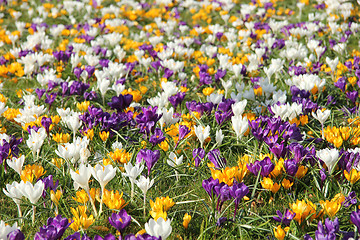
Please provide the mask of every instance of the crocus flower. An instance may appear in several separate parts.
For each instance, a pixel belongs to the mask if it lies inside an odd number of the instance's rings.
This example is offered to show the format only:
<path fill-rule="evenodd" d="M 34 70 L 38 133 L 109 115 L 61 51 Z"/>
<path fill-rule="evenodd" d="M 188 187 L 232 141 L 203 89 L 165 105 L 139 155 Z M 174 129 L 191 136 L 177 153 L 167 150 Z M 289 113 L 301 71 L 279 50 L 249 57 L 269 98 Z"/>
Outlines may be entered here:
<path fill-rule="evenodd" d="M 154 219 L 150 219 L 148 223 L 145 223 L 145 229 L 147 233 L 153 236 L 160 237 L 164 240 L 169 237 L 172 231 L 171 222 L 171 220 L 169 219 L 165 221 L 162 217 L 159 217 L 156 222 Z"/>
<path fill-rule="evenodd" d="M 25 238 L 24 234 L 22 233 L 20 229 L 18 229 L 11 231 L 7 236 L 7 240 L 24 240 Z"/>
<path fill-rule="evenodd" d="M 201 146 L 202 148 L 205 140 L 206 139 L 210 136 L 210 126 L 202 127 L 204 126 L 194 126 L 194 129 L 195 133 L 201 144 Z"/>
<path fill-rule="evenodd" d="M 344 202 L 341 204 L 345 207 L 348 207 L 352 205 L 355 205 L 357 203 L 356 194 L 353 190 L 352 193 L 351 191 L 347 197 L 346 197 Z"/>
<path fill-rule="evenodd" d="M 278 210 L 276 211 L 277 215 L 276 217 L 273 217 L 274 220 L 280 223 L 284 223 L 287 226 L 289 226 L 291 221 L 294 217 L 296 214 L 292 212 L 288 209 L 287 208 L 284 214 L 283 214 Z"/>
<path fill-rule="evenodd" d="M 65 231 L 71 224 L 67 218 L 62 218 L 61 215 L 58 215 L 54 218 L 49 218 L 48 217 L 47 224 L 40 228 L 40 231 L 35 234 L 34 240 L 56 240 L 61 238 Z"/>
<path fill-rule="evenodd" d="M 149 142 L 153 144 L 154 147 L 156 145 L 159 144 L 165 140 L 165 137 L 163 133 L 160 128 L 156 128 L 153 135 L 151 136 L 150 137 Z"/>
<path fill-rule="evenodd" d="M 271 173 L 275 166 L 271 161 L 269 157 L 265 157 L 262 161 L 258 161 L 258 160 L 253 163 L 246 164 L 250 172 L 257 176 L 260 169 L 261 169 L 261 173 L 260 173 L 262 177 L 266 177 Z"/>
<path fill-rule="evenodd" d="M 339 231 L 339 223 L 338 218 L 335 218 L 334 221 L 331 221 L 331 220 L 327 218 L 325 221 L 325 225 L 323 226 L 321 221 L 319 221 L 318 225 L 318 229 L 319 230 L 315 231 L 315 238 L 318 239 L 336 239 L 336 233 L 340 232 Z"/>
<path fill-rule="evenodd" d="M 225 168 L 226 164 L 226 162 L 225 158 L 221 158 L 220 155 L 220 151 L 219 149 L 215 149 L 210 151 L 209 151 L 208 155 L 207 155 L 210 161 L 214 164 L 215 168 Z"/>
<path fill-rule="evenodd" d="M 108 104 L 111 108 L 116 110 L 119 112 L 123 111 L 125 109 L 129 106 L 133 99 L 133 97 L 131 94 L 127 94 L 123 95 L 120 94 L 118 97 L 114 96 Z"/>
<path fill-rule="evenodd" d="M 350 219 L 353 224 L 357 227 L 358 231 L 360 230 L 360 210 L 355 211 L 351 212 Z"/>
<path fill-rule="evenodd" d="M 91 168 L 91 172 L 93 176 L 99 183 L 101 187 L 102 194 L 101 198 L 99 214 L 100 215 L 102 211 L 102 207 L 104 192 L 105 187 L 109 181 L 110 181 L 115 177 L 116 173 L 116 171 L 111 164 L 104 166 L 103 166 L 99 164 L 95 164 L 97 165 L 93 168 Z"/>
<path fill-rule="evenodd" d="M 150 175 L 150 172 L 152 168 L 160 158 L 160 151 L 158 150 L 153 151 L 148 149 L 141 149 L 138 154 L 136 160 L 137 163 L 142 163 L 140 162 L 145 161 L 146 165 L 148 169 L 148 175 Z"/>
<path fill-rule="evenodd" d="M 19 229 L 19 226 L 18 228 L 16 221 L 12 226 L 10 225 L 6 225 L 4 221 L 2 219 L 0 222 L 0 239 L 8 239 L 8 235 L 12 232 Z"/>
<path fill-rule="evenodd" d="M 150 180 L 150 178 L 146 178 L 143 176 L 141 176 L 140 179 L 135 181 L 136 185 L 142 190 L 144 197 L 144 204 L 143 213 L 145 218 L 146 204 L 146 195 L 147 191 L 151 188 L 154 183 L 154 179 Z"/>
<path fill-rule="evenodd" d="M 323 149 L 316 152 L 316 156 L 324 162 L 327 167 L 330 174 L 332 173 L 335 167 L 339 157 L 339 152 L 338 150 L 334 148 L 335 149 Z"/>
<path fill-rule="evenodd" d="M 32 222 L 34 225 L 35 221 L 35 215 L 36 207 L 35 205 L 42 195 L 44 190 L 45 185 L 44 184 L 42 181 L 38 181 L 35 185 L 32 185 L 28 180 L 25 184 L 22 180 L 19 185 L 17 187 L 22 194 L 27 198 L 28 198 L 33 205 L 33 211 Z"/>
<path fill-rule="evenodd" d="M 117 238 L 113 235 L 110 233 L 111 234 L 107 234 L 103 239 L 101 236 L 97 235 L 92 239 L 95 240 L 116 240 Z"/>
<path fill-rule="evenodd" d="M 129 179 L 131 183 L 131 198 L 133 197 L 134 191 L 134 184 L 136 180 L 136 179 L 143 170 L 145 165 L 138 163 L 133 166 L 130 161 L 124 165 L 125 171 L 125 173 L 121 173 L 125 176 L 129 177 Z"/>
<path fill-rule="evenodd" d="M 215 186 L 219 185 L 219 179 L 214 179 L 211 177 L 208 179 L 203 180 L 202 185 L 206 192 L 209 194 L 210 198 L 212 198 L 215 193 L 214 190 Z"/>
<path fill-rule="evenodd" d="M 10 167 L 16 171 L 20 176 L 21 174 L 21 173 L 24 161 L 25 161 L 25 156 L 23 155 L 18 158 L 14 157 L 10 160 L 11 159 L 7 159 L 7 161 L 6 161 L 9 167 Z"/>
<path fill-rule="evenodd" d="M 195 165 L 195 167 L 198 167 L 202 159 L 203 160 L 205 156 L 205 150 L 201 148 L 197 148 L 193 150 L 192 154 L 194 159 Z"/>
<path fill-rule="evenodd" d="M 127 214 L 126 210 L 124 209 L 123 209 L 119 211 L 121 212 L 116 213 L 112 213 L 111 217 L 109 217 L 109 223 L 120 232 L 123 233 L 124 229 L 130 224 L 131 220 L 131 216 Z"/>

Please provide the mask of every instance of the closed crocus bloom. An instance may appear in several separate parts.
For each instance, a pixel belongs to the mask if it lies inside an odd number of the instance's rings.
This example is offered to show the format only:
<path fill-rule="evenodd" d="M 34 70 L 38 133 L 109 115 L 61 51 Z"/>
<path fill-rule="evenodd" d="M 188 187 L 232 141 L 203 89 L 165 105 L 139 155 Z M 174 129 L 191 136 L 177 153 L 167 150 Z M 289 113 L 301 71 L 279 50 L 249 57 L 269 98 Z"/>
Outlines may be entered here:
<path fill-rule="evenodd" d="M 132 165 L 131 162 L 129 162 L 124 165 L 125 170 L 125 174 L 124 172 L 123 175 L 129 177 L 130 181 L 135 181 L 136 179 L 143 170 L 144 169 L 144 165 L 139 163 Z"/>
<path fill-rule="evenodd" d="M 25 161 L 25 156 L 23 155 L 18 158 L 14 157 L 10 160 L 9 158 L 7 161 L 8 166 L 15 170 L 20 176 L 21 174 L 21 173 L 24 161 Z"/>
<path fill-rule="evenodd" d="M 95 164 L 97 165 L 93 168 L 91 168 L 91 172 L 93 176 L 100 184 L 102 189 L 105 188 L 105 187 L 109 181 L 110 181 L 115 177 L 116 173 L 116 169 L 114 169 L 112 165 L 109 165 L 103 166 L 99 164 Z"/>
<path fill-rule="evenodd" d="M 130 161 L 124 165 L 124 166 L 126 173 L 123 173 L 123 175 L 129 177 L 129 179 L 131 183 L 131 198 L 133 198 L 134 192 L 134 184 L 136 180 L 136 179 L 143 170 L 145 165 L 138 163 L 133 166 Z"/>
<path fill-rule="evenodd" d="M 353 211 L 350 216 L 351 221 L 357 228 L 359 232 L 360 229 L 360 210 L 356 210 L 358 211 Z"/>
<path fill-rule="evenodd" d="M 150 219 L 148 223 L 145 223 L 145 229 L 148 234 L 152 236 L 159 237 L 161 236 L 161 239 L 165 240 L 166 238 L 170 236 L 172 229 L 171 225 L 171 221 L 169 218 L 166 222 L 163 218 L 159 217 L 156 222 L 154 219 Z"/>
<path fill-rule="evenodd" d="M 169 157 L 168 161 L 167 159 L 167 164 L 171 166 L 172 167 L 174 167 L 178 165 L 181 165 L 183 161 L 183 156 L 177 157 L 174 152 L 170 152 Z"/>
<path fill-rule="evenodd" d="M 316 156 L 322 160 L 325 164 L 327 167 L 330 174 L 334 171 L 333 170 L 335 167 L 339 157 L 339 151 L 336 149 L 323 149 L 316 152 Z"/>
<path fill-rule="evenodd" d="M 340 210 L 341 204 L 340 202 L 332 200 L 331 201 L 327 200 L 325 201 L 321 201 L 319 202 L 327 215 L 331 218 L 335 216 L 338 211 Z"/>
<path fill-rule="evenodd" d="M 247 99 L 243 100 L 232 105 L 232 110 L 235 116 L 241 116 L 243 113 L 247 104 L 247 100 L 245 100 Z"/>
<path fill-rule="evenodd" d="M 112 213 L 111 217 L 109 217 L 109 223 L 120 232 L 122 233 L 125 228 L 130 225 L 131 220 L 131 216 L 127 214 L 126 210 L 124 209 L 123 208 L 120 212 L 116 213 Z"/>
<path fill-rule="evenodd" d="M 310 218 L 313 219 L 317 216 L 315 215 L 316 211 L 316 207 L 311 201 L 305 202 L 305 200 L 300 200 L 302 201 L 297 200 L 296 203 L 294 203 L 290 204 L 290 209 L 291 207 L 292 212 L 296 214 L 294 218 L 299 224 L 306 219 L 309 215 L 313 214 L 314 215 Z"/>
<path fill-rule="evenodd" d="M 151 188 L 154 183 L 154 179 L 150 180 L 150 178 L 147 178 L 143 176 L 141 176 L 140 179 L 135 181 L 136 185 L 141 189 L 144 194 L 146 194 L 147 191 Z"/>
<path fill-rule="evenodd" d="M 18 228 L 16 221 L 11 227 L 10 225 L 6 225 L 4 221 L 1 220 L 0 223 L 0 240 L 5 240 L 9 239 L 6 237 L 12 232 L 19 229 Z"/>
<path fill-rule="evenodd" d="M 25 238 L 24 234 L 18 229 L 17 229 L 15 230 L 14 230 L 7 235 L 7 239 L 10 240 L 24 240 Z"/>
<path fill-rule="evenodd" d="M 243 118 L 242 116 L 232 116 L 231 118 L 233 130 L 234 130 L 237 136 L 237 139 L 241 139 L 241 138 L 248 129 L 248 121 L 246 117 Z"/>
<path fill-rule="evenodd" d="M 81 164 L 78 171 L 76 172 L 72 170 L 70 170 L 70 173 L 71 177 L 74 181 L 74 185 L 76 189 L 80 186 L 82 188 L 86 191 L 89 191 L 89 185 L 88 183 L 91 176 L 91 167 L 86 166 L 83 164 Z"/>
<path fill-rule="evenodd" d="M 360 172 L 359 172 L 355 169 L 351 169 L 350 173 L 349 171 L 348 173 L 345 169 L 344 171 L 344 175 L 347 180 L 352 184 L 353 184 L 359 180 L 360 178 Z"/>
<path fill-rule="evenodd" d="M 39 181 L 34 185 L 32 185 L 28 180 L 26 183 L 22 181 L 21 181 L 17 188 L 19 188 L 19 189 L 25 197 L 29 199 L 32 204 L 36 204 L 37 202 L 40 198 L 41 197 L 45 187 L 43 181 Z"/>
<path fill-rule="evenodd" d="M 203 144 L 206 138 L 208 138 L 210 135 L 210 126 L 202 127 L 204 126 L 195 126 L 194 129 L 195 133 L 201 144 L 202 147 L 203 145 Z"/>
<path fill-rule="evenodd" d="M 186 212 L 183 218 L 183 225 L 185 229 L 187 229 L 190 221 L 191 221 L 192 218 L 191 215 L 190 215 L 187 213 Z"/>
<path fill-rule="evenodd" d="M 19 183 L 15 181 L 11 184 L 7 184 L 6 187 L 6 191 L 5 188 L 3 190 L 4 194 L 9 197 L 13 199 L 13 200 L 16 204 L 20 204 L 21 199 L 23 195 L 21 191 L 20 192 Z"/>
<path fill-rule="evenodd" d="M 224 134 L 223 134 L 221 129 L 220 129 L 216 131 L 216 137 L 215 137 L 217 145 L 220 146 L 222 143 L 224 136 Z"/>
<path fill-rule="evenodd" d="M 331 111 L 332 110 L 325 110 L 323 111 L 319 109 L 316 111 L 316 115 L 313 111 L 312 114 L 312 116 L 316 119 L 323 125 L 330 115 Z"/>
<path fill-rule="evenodd" d="M 274 228 L 274 234 L 276 238 L 276 239 L 283 240 L 285 237 L 286 233 L 281 227 L 281 225 L 278 225 L 277 228 Z"/>

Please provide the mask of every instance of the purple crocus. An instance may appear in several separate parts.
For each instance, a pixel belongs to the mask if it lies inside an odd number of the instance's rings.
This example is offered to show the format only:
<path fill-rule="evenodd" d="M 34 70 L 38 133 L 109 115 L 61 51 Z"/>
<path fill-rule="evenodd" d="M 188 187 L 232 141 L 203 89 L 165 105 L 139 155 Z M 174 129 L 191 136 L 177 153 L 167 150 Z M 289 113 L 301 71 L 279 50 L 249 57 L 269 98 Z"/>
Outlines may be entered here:
<path fill-rule="evenodd" d="M 82 236 L 81 236 L 80 232 L 75 232 L 74 234 L 70 235 L 63 240 L 90 240 L 92 239 L 85 234 Z"/>
<path fill-rule="evenodd" d="M 204 159 L 205 155 L 205 150 L 201 148 L 197 148 L 193 150 L 192 154 L 194 159 L 195 165 L 195 167 L 198 167 L 199 166 L 201 161 Z"/>
<path fill-rule="evenodd" d="M 50 94 L 46 94 L 46 96 L 45 103 L 49 104 L 50 108 L 51 106 L 55 100 L 57 96 L 57 93 L 52 93 Z"/>
<path fill-rule="evenodd" d="M 151 168 L 154 166 L 160 157 L 160 151 L 158 150 L 153 151 L 148 149 L 141 149 L 137 155 L 136 161 L 137 163 L 141 163 L 144 160 L 148 169 L 148 175 L 150 175 Z"/>
<path fill-rule="evenodd" d="M 219 149 L 215 149 L 210 151 L 209 152 L 207 156 L 210 161 L 214 164 L 215 168 L 225 168 L 226 166 L 226 162 L 225 158 L 221 158 L 220 155 L 220 151 Z"/>
<path fill-rule="evenodd" d="M 336 240 L 336 233 L 338 233 L 339 229 L 339 223 L 338 218 L 335 218 L 334 221 L 332 221 L 327 218 L 325 221 L 325 225 L 324 226 L 320 220 L 318 224 L 318 229 L 319 230 L 315 231 L 315 239 L 334 240 Z"/>
<path fill-rule="evenodd" d="M 284 223 L 287 226 L 289 226 L 292 219 L 295 217 L 296 213 L 292 213 L 292 212 L 288 210 L 290 209 L 286 209 L 285 213 L 283 214 L 278 210 L 276 211 L 277 215 L 278 216 L 273 217 L 274 220 L 280 223 Z"/>
<path fill-rule="evenodd" d="M 35 91 L 37 95 L 39 100 L 40 100 L 43 95 L 44 94 L 46 90 L 44 89 L 42 89 L 36 88 Z"/>
<path fill-rule="evenodd" d="M 265 157 L 262 161 L 258 161 L 258 160 L 253 163 L 251 163 L 247 164 L 247 167 L 250 172 L 257 176 L 261 168 L 261 172 L 260 173 L 262 177 L 267 177 L 273 170 L 275 166 L 271 161 L 269 157 Z"/>
<path fill-rule="evenodd" d="M 219 181 L 218 179 L 214 179 L 211 177 L 208 179 L 203 180 L 202 185 L 205 190 L 209 195 L 212 199 L 213 197 L 214 193 L 215 195 L 214 188 L 215 186 L 219 185 Z"/>
<path fill-rule="evenodd" d="M 288 159 L 284 161 L 284 167 L 286 171 L 286 172 L 289 176 L 294 177 L 298 170 L 298 166 L 296 161 L 293 159 Z"/>
<path fill-rule="evenodd" d="M 179 138 L 178 140 L 179 142 L 185 138 L 188 133 L 190 133 L 191 130 L 185 125 L 179 125 Z"/>
<path fill-rule="evenodd" d="M 347 98 L 350 99 L 355 105 L 356 100 L 358 97 L 358 91 L 350 91 L 352 92 L 347 92 L 346 95 Z"/>
<path fill-rule="evenodd" d="M 159 144 L 165 140 L 165 137 L 163 133 L 160 128 L 156 128 L 153 135 L 151 136 L 150 137 L 149 142 L 153 144 L 154 146 L 158 144 Z"/>
<path fill-rule="evenodd" d="M 8 234 L 7 237 L 8 240 L 24 240 L 25 238 L 24 234 L 20 231 L 22 230 L 17 229 L 13 231 Z"/>
<path fill-rule="evenodd" d="M 112 97 L 111 102 L 108 103 L 111 109 L 117 110 L 119 112 L 123 111 L 125 109 L 129 106 L 133 99 L 133 97 L 131 94 L 127 94 L 123 95 L 121 93 L 118 97 L 116 96 Z"/>
<path fill-rule="evenodd" d="M 351 212 L 350 219 L 353 224 L 357 227 L 358 231 L 360 231 L 360 208 L 359 210 Z"/>
<path fill-rule="evenodd" d="M 48 136 L 49 136 L 50 128 L 51 123 L 52 125 L 52 120 L 51 118 L 43 117 L 42 116 L 41 123 L 42 125 L 45 129 Z"/>
<path fill-rule="evenodd" d="M 34 240 L 56 240 L 61 238 L 67 228 L 70 226 L 71 222 L 66 218 L 62 218 L 61 215 L 58 215 L 54 218 L 48 218 L 47 223 L 47 224 L 40 228 L 40 231 L 35 234 Z"/>
<path fill-rule="evenodd" d="M 97 235 L 92 239 L 95 240 L 116 240 L 117 238 L 113 235 L 111 233 L 107 235 L 103 238 L 101 236 Z"/>
<path fill-rule="evenodd" d="M 146 233 L 145 233 L 141 235 L 136 235 L 136 236 L 133 234 L 126 235 L 124 238 L 124 240 L 161 240 L 161 236 L 157 237 L 156 236 L 152 236 Z"/>
<path fill-rule="evenodd" d="M 236 212 L 238 208 L 239 203 L 240 203 L 244 196 L 246 196 L 249 192 L 249 188 L 243 183 L 239 183 L 235 182 L 231 188 L 231 195 L 235 200 L 234 202 L 235 206 L 234 217 L 236 216 Z"/>
<path fill-rule="evenodd" d="M 120 232 L 123 233 L 124 229 L 130 224 L 131 220 L 131 216 L 127 214 L 126 210 L 125 209 L 121 209 L 120 212 L 116 213 L 112 213 L 111 217 L 109 217 L 109 223 Z"/>
<path fill-rule="evenodd" d="M 342 205 L 347 208 L 353 205 L 357 204 L 356 194 L 353 190 L 352 193 L 351 191 L 347 197 L 346 196 L 344 203 L 343 201 Z"/>

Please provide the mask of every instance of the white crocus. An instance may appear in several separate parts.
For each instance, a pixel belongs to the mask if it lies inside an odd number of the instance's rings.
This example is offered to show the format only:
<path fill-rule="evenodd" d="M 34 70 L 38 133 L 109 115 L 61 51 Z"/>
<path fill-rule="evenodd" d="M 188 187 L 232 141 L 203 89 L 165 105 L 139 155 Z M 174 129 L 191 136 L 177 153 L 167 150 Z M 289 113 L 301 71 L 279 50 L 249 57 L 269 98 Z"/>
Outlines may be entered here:
<path fill-rule="evenodd" d="M 89 180 L 91 176 L 91 166 L 87 166 L 83 164 L 81 164 L 78 171 L 74 172 L 71 168 L 70 173 L 71 177 L 74 181 L 74 186 L 76 191 L 77 190 L 79 186 L 80 187 L 84 189 L 87 193 L 92 204 L 93 209 L 96 217 L 97 215 L 97 213 L 96 208 L 94 202 L 95 201 L 91 198 L 89 188 Z"/>
<path fill-rule="evenodd" d="M 339 156 L 339 152 L 338 150 L 334 148 L 335 149 L 323 149 L 316 152 L 316 156 L 322 160 L 325 164 L 327 167 L 330 174 L 332 173 L 337 163 Z"/>
<path fill-rule="evenodd" d="M 325 110 L 323 111 L 319 109 L 316 111 L 316 115 L 313 111 L 312 114 L 312 116 L 316 119 L 323 125 L 330 115 L 331 114 L 331 110 Z"/>
<path fill-rule="evenodd" d="M 228 92 L 232 86 L 232 82 L 233 81 L 229 80 L 225 82 L 222 78 L 221 81 L 223 88 L 224 86 L 225 92 L 225 97 L 226 97 Z"/>
<path fill-rule="evenodd" d="M 33 225 L 35 223 L 35 219 L 36 207 L 35 205 L 41 197 L 45 187 L 43 181 L 39 181 L 34 185 L 29 182 L 29 181 L 25 183 L 24 181 L 21 181 L 18 185 L 17 187 L 22 194 L 27 198 L 28 198 L 33 205 L 33 210 L 32 221 Z"/>
<path fill-rule="evenodd" d="M 312 114 L 312 116 L 316 119 L 321 123 L 322 131 L 322 137 L 324 140 L 324 124 L 326 120 L 327 120 L 331 113 L 331 110 L 325 110 L 323 111 L 319 109 L 316 111 L 316 115 L 313 111 Z"/>
<path fill-rule="evenodd" d="M 183 156 L 177 157 L 175 153 L 174 152 L 170 152 L 169 157 L 168 161 L 167 159 L 167 164 L 174 168 L 179 165 L 181 165 L 183 162 Z M 177 180 L 179 180 L 178 172 L 175 169 L 175 175 Z"/>
<path fill-rule="evenodd" d="M 327 58 L 325 59 L 327 64 L 328 64 L 331 69 L 332 72 L 334 73 L 337 68 L 337 66 L 339 62 L 339 58 L 337 57 L 334 59 L 330 59 L 329 57 L 325 57 Z"/>
<path fill-rule="evenodd" d="M 215 137 L 217 145 L 220 146 L 222 143 L 224 136 L 224 134 L 223 134 L 221 129 L 220 129 L 216 131 L 216 135 Z"/>
<path fill-rule="evenodd" d="M 20 176 L 21 174 L 22 168 L 25 160 L 25 156 L 23 155 L 22 155 L 18 158 L 14 157 L 10 160 L 11 159 L 7 159 L 7 162 L 8 166 L 15 170 Z"/>
<path fill-rule="evenodd" d="M 137 177 L 140 175 L 144 168 L 144 165 L 139 163 L 138 163 L 133 166 L 130 161 L 124 165 L 125 171 L 125 173 L 121 173 L 125 176 L 130 178 L 129 179 L 131 183 L 131 199 L 133 198 L 134 194 L 134 185 Z"/>
<path fill-rule="evenodd" d="M 144 198 L 143 207 L 144 205 L 143 212 L 145 218 L 146 210 L 146 195 L 147 191 L 151 188 L 154 183 L 154 179 L 150 180 L 150 178 L 147 178 L 143 176 L 141 176 L 140 179 L 135 181 L 136 184 L 141 190 L 143 192 Z"/>
<path fill-rule="evenodd" d="M 20 219 L 22 218 L 22 214 L 20 206 L 21 200 L 21 199 L 23 196 L 23 195 L 18 186 L 19 184 L 19 183 L 15 181 L 11 184 L 6 184 L 6 190 L 4 187 L 3 191 L 6 196 L 10 197 L 14 201 L 17 206 L 18 210 L 18 214 Z"/>
<path fill-rule="evenodd" d="M 93 168 L 91 168 L 91 172 L 94 178 L 100 183 L 102 195 L 101 197 L 100 206 L 99 215 L 101 214 L 102 210 L 104 191 L 105 187 L 109 181 L 110 181 L 115 177 L 116 173 L 116 169 L 114 169 L 112 165 L 109 165 L 103 166 L 99 164 L 95 164 L 97 165 Z"/>
<path fill-rule="evenodd" d="M 169 237 L 172 231 L 171 222 L 171 221 L 169 218 L 166 222 L 162 217 L 159 217 L 156 222 L 154 219 L 150 219 L 148 223 L 145 223 L 145 229 L 148 234 L 152 236 L 159 237 L 161 236 L 161 239 L 165 239 L 164 240 Z"/>
<path fill-rule="evenodd" d="M 210 135 L 210 126 L 207 125 L 206 127 L 200 126 L 195 126 L 194 129 L 195 133 L 201 144 L 201 147 L 203 147 L 203 144 L 206 138 L 208 138 Z"/>
<path fill-rule="evenodd" d="M 237 140 L 241 139 L 241 138 L 248 129 L 248 121 L 246 117 L 243 118 L 242 116 L 233 116 L 232 118 L 231 116 L 232 125 L 233 129 L 235 132 L 237 136 Z"/>
<path fill-rule="evenodd" d="M 18 225 L 17 227 L 17 222 L 15 222 L 12 226 L 10 225 L 5 224 L 5 223 L 2 219 L 0 222 L 0 240 L 4 240 L 8 239 L 7 236 L 10 233 L 15 230 L 19 229 Z"/>
<path fill-rule="evenodd" d="M 37 132 L 33 129 L 31 129 L 30 133 L 29 138 L 26 142 L 27 145 L 32 151 L 34 159 L 35 159 L 35 155 L 37 160 L 41 147 L 46 137 L 47 136 L 46 131 L 44 128 L 40 128 Z"/>
<path fill-rule="evenodd" d="M 247 100 L 246 99 L 241 101 L 240 101 L 236 103 L 231 106 L 232 108 L 232 110 L 235 116 L 239 116 L 243 114 L 244 111 L 247 104 Z"/>

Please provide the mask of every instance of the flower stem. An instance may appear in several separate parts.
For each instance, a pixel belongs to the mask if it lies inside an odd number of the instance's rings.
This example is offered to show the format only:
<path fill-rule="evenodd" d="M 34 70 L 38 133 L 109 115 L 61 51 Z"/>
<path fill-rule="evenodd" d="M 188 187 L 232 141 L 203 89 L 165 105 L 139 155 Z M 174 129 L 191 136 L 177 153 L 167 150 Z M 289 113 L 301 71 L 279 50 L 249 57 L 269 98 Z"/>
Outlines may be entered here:
<path fill-rule="evenodd" d="M 91 196 L 90 193 L 90 191 L 88 190 L 86 190 L 88 194 L 90 201 L 92 205 L 95 217 L 97 217 L 98 216 L 94 201 Z"/>
<path fill-rule="evenodd" d="M 133 200 L 134 194 L 134 181 L 131 181 L 131 202 Z"/>
<path fill-rule="evenodd" d="M 36 207 L 37 206 L 33 205 L 33 210 L 32 221 L 32 225 L 34 225 L 35 221 Z"/>
<path fill-rule="evenodd" d="M 100 216 L 102 212 L 103 202 L 104 193 L 104 189 L 102 187 L 101 193 L 102 191 L 100 203 L 100 207 L 99 211 L 98 216 Z"/>
<path fill-rule="evenodd" d="M 144 193 L 144 200 L 143 198 L 144 202 L 143 200 L 144 207 L 143 205 L 143 210 L 144 220 L 146 216 L 146 193 Z"/>
<path fill-rule="evenodd" d="M 20 222 L 22 225 L 23 221 L 22 216 L 22 212 L 20 206 L 20 204 L 16 204 L 18 209 L 18 215 L 20 219 Z"/>

